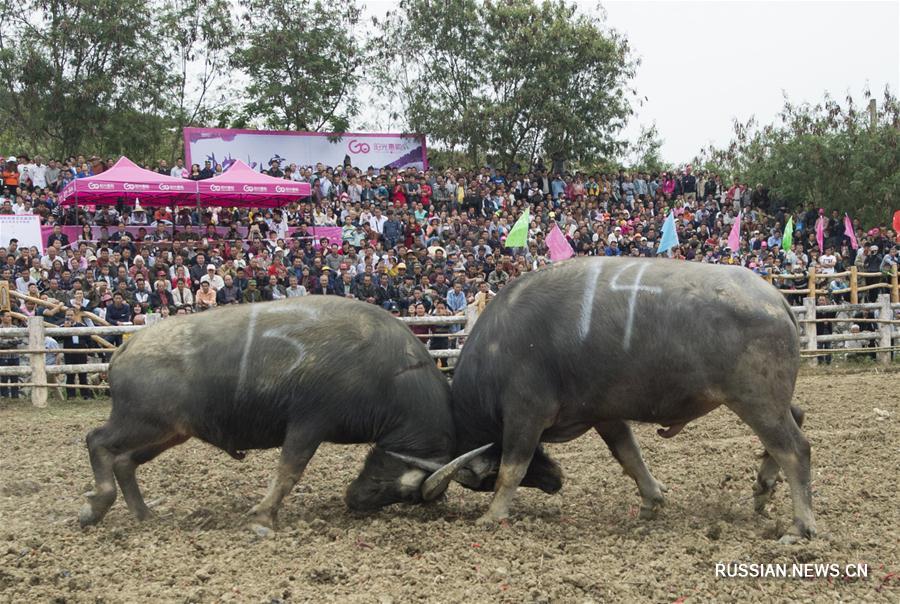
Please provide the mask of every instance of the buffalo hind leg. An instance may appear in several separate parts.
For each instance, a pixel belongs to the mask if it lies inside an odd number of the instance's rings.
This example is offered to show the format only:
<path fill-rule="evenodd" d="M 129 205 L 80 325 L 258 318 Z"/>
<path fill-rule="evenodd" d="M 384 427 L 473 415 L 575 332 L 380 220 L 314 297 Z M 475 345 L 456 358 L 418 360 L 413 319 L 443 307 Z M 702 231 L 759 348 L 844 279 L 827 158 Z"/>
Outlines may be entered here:
<path fill-rule="evenodd" d="M 640 519 L 650 519 L 654 518 L 659 507 L 663 506 L 665 501 L 662 493 L 668 489 L 653 477 L 646 466 L 638 444 L 629 425 L 625 421 L 615 420 L 598 423 L 595 428 L 607 445 L 613 456 L 619 462 L 626 474 L 636 482 L 642 501 L 640 512 Z"/>
<path fill-rule="evenodd" d="M 101 521 L 115 501 L 117 492 L 113 469 L 114 456 L 108 449 L 107 445 L 112 429 L 109 423 L 92 431 L 88 435 L 86 440 L 95 483 L 94 490 L 86 494 L 87 502 L 79 512 L 79 522 L 82 527 L 95 524 Z"/>
<path fill-rule="evenodd" d="M 793 527 L 782 538 L 782 543 L 792 543 L 802 538 L 811 538 L 815 536 L 816 530 L 812 507 L 810 477 L 810 444 L 801 431 L 789 405 L 785 405 L 783 413 L 777 414 L 767 413 L 767 409 L 755 400 L 746 405 L 738 404 L 732 408 L 751 428 L 761 440 L 767 452 L 774 460 L 774 464 L 766 458 L 760 471 L 765 473 L 762 480 L 767 480 L 773 472 L 773 468 L 780 466 L 790 486 L 794 513 Z"/>
<path fill-rule="evenodd" d="M 116 456 L 113 465 L 114 472 L 129 510 L 141 521 L 148 519 L 152 514 L 144 500 L 137 482 L 135 473 L 138 466 L 151 460 L 170 448 L 188 440 L 189 436 L 178 434 L 161 443 L 134 450 Z"/>
<path fill-rule="evenodd" d="M 520 418 L 519 421 L 509 420 L 504 422 L 502 453 L 500 468 L 495 484 L 495 492 L 488 511 L 476 521 L 481 525 L 492 525 L 509 517 L 509 509 L 517 488 L 526 474 L 533 455 L 538 446 L 543 429 L 539 422 L 529 422 L 529 418 Z"/>
<path fill-rule="evenodd" d="M 780 467 L 773 457 L 769 454 L 767 450 L 764 451 L 756 482 L 753 489 L 754 497 L 754 506 L 755 512 L 761 515 L 766 515 L 765 511 L 765 507 L 775 490 L 777 478 Z M 798 427 L 802 429 L 805 414 L 801 408 L 791 404 L 791 413 Z"/>
<path fill-rule="evenodd" d="M 87 502 L 82 508 L 79 514 L 79 521 L 82 526 L 97 524 L 102 520 L 117 497 L 116 479 L 117 475 L 124 482 L 123 489 L 130 507 L 134 510 L 136 482 L 133 478 L 133 468 L 127 469 L 131 464 L 124 459 L 133 452 L 150 448 L 172 437 L 173 430 L 144 421 L 137 417 L 129 417 L 124 420 L 112 419 L 102 426 L 90 432 L 86 440 L 95 480 L 95 489 L 86 494 Z"/>
<path fill-rule="evenodd" d="M 263 500 L 248 511 L 252 525 L 259 525 L 267 529 L 273 529 L 278 511 L 282 502 L 299 480 L 311 458 L 315 453 L 320 441 L 309 438 L 300 432 L 289 432 L 283 444 L 278 467 L 275 475 L 270 483 L 269 489 Z"/>

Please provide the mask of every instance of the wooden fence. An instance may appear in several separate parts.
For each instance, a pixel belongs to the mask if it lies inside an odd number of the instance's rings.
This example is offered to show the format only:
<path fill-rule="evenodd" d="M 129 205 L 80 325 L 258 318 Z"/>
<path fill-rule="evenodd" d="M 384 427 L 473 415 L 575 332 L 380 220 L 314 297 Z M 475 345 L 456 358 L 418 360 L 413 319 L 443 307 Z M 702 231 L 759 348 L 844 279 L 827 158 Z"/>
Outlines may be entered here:
<path fill-rule="evenodd" d="M 820 294 L 830 294 L 834 295 L 849 294 L 849 304 L 859 304 L 859 293 L 874 291 L 889 293 L 891 303 L 900 303 L 900 277 L 898 277 L 898 268 L 895 264 L 888 276 L 880 272 L 859 272 L 856 266 L 851 266 L 849 270 L 838 273 L 825 273 L 817 272 L 815 267 L 811 267 L 806 275 L 768 275 L 764 278 L 774 285 L 786 296 L 793 296 L 800 295 L 814 298 Z M 800 289 L 787 289 L 783 287 L 785 282 L 797 281 L 803 278 L 807 287 Z M 848 287 L 833 290 L 828 287 L 829 282 L 840 279 L 848 281 Z M 860 279 L 878 279 L 879 282 L 866 285 L 860 285 Z M 819 285 L 823 280 L 825 283 L 824 287 Z"/>
<path fill-rule="evenodd" d="M 877 302 L 817 306 L 815 296 L 805 297 L 803 305 L 790 307 L 799 319 L 802 355 L 813 366 L 823 358 L 836 355 L 874 354 L 880 364 L 889 364 L 894 356 L 900 353 L 900 321 L 894 319 L 894 313 L 900 306 L 896 293 L 897 275 L 895 269 L 890 292 L 878 295 Z M 134 333 L 146 326 L 111 326 L 95 315 L 85 313 L 101 326 L 70 328 L 52 326 L 40 317 L 26 317 L 18 313 L 13 313 L 16 317 L 27 321 L 27 327 L 0 328 L 0 339 L 13 338 L 28 339 L 26 348 L 0 349 L 0 355 L 23 357 L 28 361 L 28 365 L 12 366 L 0 366 L 0 377 L 27 378 L 28 381 L 6 384 L 2 387 L 31 388 L 31 400 L 35 406 L 43 407 L 47 405 L 48 389 L 67 387 L 47 378 L 52 376 L 85 373 L 102 374 L 108 370 L 108 361 L 74 365 L 46 365 L 46 355 L 57 353 L 86 354 L 102 357 L 112 354 L 116 348 L 102 337 Z M 462 325 L 464 330 L 456 333 L 418 334 L 419 339 L 426 340 L 432 337 L 446 338 L 452 346 L 466 336 L 467 316 L 453 316 L 406 317 L 399 319 L 409 325 L 447 326 Z M 101 348 L 46 349 L 45 336 L 58 337 L 72 335 L 82 336 L 99 344 Z M 877 330 L 848 333 L 817 334 L 816 324 L 862 323 L 877 326 Z M 460 353 L 460 348 L 428 351 L 434 359 L 448 359 L 451 366 L 442 369 L 449 370 Z M 822 317 L 826 313 L 830 315 L 857 312 L 877 313 L 877 317 Z M 108 390 L 107 384 L 85 385 L 70 385 L 74 389 Z M 50 303 L 31 298 L 13 290 L 6 290 L 13 298 L 29 299 L 43 305 Z M 852 348 L 832 346 L 849 342 L 861 342 L 867 345 Z M 816 276 L 813 272 L 811 279 L 828 279 L 839 278 L 845 274 Z M 808 291 L 815 293 L 817 288 L 813 284 Z M 796 294 L 800 292 L 785 289 L 785 293 Z M 866 288 L 856 288 L 856 292 L 867 291 Z M 851 289 L 851 299 L 856 296 Z"/>
<path fill-rule="evenodd" d="M 77 364 L 46 365 L 46 355 L 65 353 L 106 356 L 115 352 L 115 347 L 66 349 L 62 348 L 46 348 L 45 338 L 77 335 L 85 338 L 131 334 L 147 326 L 114 326 L 60 327 L 48 326 L 41 317 L 27 317 L 27 327 L 0 328 L 0 339 L 18 338 L 27 340 L 26 348 L 0 349 L 0 355 L 20 357 L 28 361 L 26 365 L 0 366 L 0 377 L 27 378 L 27 380 L 1 384 L 2 388 L 30 388 L 32 404 L 39 407 L 47 407 L 48 389 L 55 388 L 105 390 L 110 387 L 104 384 L 83 386 L 79 384 L 66 385 L 47 378 L 51 376 L 87 373 L 94 374 L 107 372 L 109 366 L 108 362 L 97 362 Z M 398 319 L 410 325 L 439 325 L 443 326 L 466 325 L 466 316 L 424 317 L 406 317 Z M 429 350 L 434 359 L 454 359 L 460 355 L 460 349 Z M 455 334 L 441 334 L 436 337 L 447 337 L 452 341 L 464 337 L 465 333 Z"/>

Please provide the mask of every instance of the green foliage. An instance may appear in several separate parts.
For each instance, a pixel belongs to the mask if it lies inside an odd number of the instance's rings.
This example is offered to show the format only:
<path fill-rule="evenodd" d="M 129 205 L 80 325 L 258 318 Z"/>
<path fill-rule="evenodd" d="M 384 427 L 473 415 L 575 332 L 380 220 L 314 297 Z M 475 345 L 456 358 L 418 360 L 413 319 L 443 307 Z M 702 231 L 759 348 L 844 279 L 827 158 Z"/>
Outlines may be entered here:
<path fill-rule="evenodd" d="M 661 149 L 663 142 L 654 123 L 647 127 L 643 127 L 636 141 L 628 144 L 625 164 L 627 165 L 629 171 L 637 171 L 651 173 L 671 170 L 672 166 L 663 160 L 661 154 Z"/>
<path fill-rule="evenodd" d="M 735 122 L 735 138 L 726 149 L 705 149 L 699 163 L 706 162 L 721 172 L 751 184 L 765 183 L 774 199 L 794 204 L 812 203 L 816 206 L 850 213 L 868 223 L 885 223 L 900 203 L 900 101 L 886 88 L 879 103 L 877 120 L 873 123 L 868 110 L 859 107 L 850 95 L 841 104 L 826 93 L 822 102 L 812 106 L 807 104 L 795 105 L 787 99 L 776 123 L 758 128 L 753 118 L 744 124 Z M 864 97 L 867 103 L 873 96 L 866 90 Z"/>
<path fill-rule="evenodd" d="M 358 113 L 359 105 L 356 90 L 363 58 L 359 44 L 353 33 L 361 12 L 353 0 L 336 0 L 326 3 L 319 0 L 244 0 L 242 22 L 245 44 L 232 55 L 232 65 L 244 71 L 249 78 L 242 114 L 237 121 L 241 126 L 260 121 L 264 126 L 279 129 L 341 132 L 347 130 L 351 119 Z"/>
<path fill-rule="evenodd" d="M 623 144 L 615 137 L 631 113 L 626 87 L 635 67 L 625 38 L 605 29 L 600 18 L 577 13 L 575 6 L 562 1 L 505 0 L 501 1 L 457 0 L 401 0 L 399 9 L 375 24 L 385 34 L 373 42 L 378 73 L 376 85 L 395 102 L 396 112 L 406 117 L 412 131 L 428 132 L 430 139 L 451 148 L 464 148 L 473 164 L 483 158 L 503 166 L 545 155 L 557 161 L 587 162 L 617 153 Z"/>
<path fill-rule="evenodd" d="M 169 110 L 171 155 L 175 155 L 180 147 L 183 127 L 201 125 L 218 125 L 222 114 L 231 114 L 237 110 L 235 83 L 229 78 L 233 75 L 229 60 L 238 40 L 232 5 L 228 0 L 167 0 L 159 14 L 160 24 L 173 48 Z"/>
<path fill-rule="evenodd" d="M 166 108 L 165 94 L 170 80 L 165 68 L 168 58 L 165 40 L 157 25 L 152 4 L 139 0 L 24 0 L 17 3 L 6 3 L 0 7 L 0 64 L 4 64 L 6 76 L 0 84 L 0 103 L 7 115 L 4 125 L 30 152 L 42 151 L 60 156 L 88 149 L 104 154 L 123 142 L 135 128 L 151 133 L 144 146 L 159 144 L 163 134 L 158 123 Z"/>

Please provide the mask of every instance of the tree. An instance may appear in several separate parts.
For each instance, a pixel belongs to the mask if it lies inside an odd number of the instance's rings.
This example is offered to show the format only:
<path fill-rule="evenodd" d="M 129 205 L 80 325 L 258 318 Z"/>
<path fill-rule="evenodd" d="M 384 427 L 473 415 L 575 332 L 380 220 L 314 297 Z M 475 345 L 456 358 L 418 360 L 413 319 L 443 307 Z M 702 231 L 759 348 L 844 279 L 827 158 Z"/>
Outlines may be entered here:
<path fill-rule="evenodd" d="M 379 90 L 397 104 L 413 131 L 427 132 L 432 140 L 452 148 L 464 148 L 473 164 L 483 157 L 506 166 L 520 160 L 531 161 L 546 154 L 556 162 L 564 160 L 587 162 L 620 151 L 622 143 L 615 138 L 631 112 L 626 89 L 635 67 L 625 38 L 604 28 L 600 17 L 577 13 L 576 7 L 560 0 L 537 3 L 532 0 L 401 0 L 399 9 L 375 24 L 385 34 L 373 42 L 378 70 Z M 398 53 L 397 41 L 403 41 Z"/>
<path fill-rule="evenodd" d="M 762 183 L 769 188 L 773 202 L 806 203 L 850 213 L 867 222 L 885 223 L 900 201 L 900 101 L 886 88 L 875 121 L 849 94 L 842 104 L 826 93 L 822 102 L 815 105 L 791 103 L 787 98 L 776 122 L 759 128 L 753 118 L 744 123 L 735 122 L 735 137 L 725 149 L 704 149 L 700 162 L 709 162 L 734 177 L 750 184 Z M 873 98 L 868 89 L 863 96 L 867 102 Z"/>
<path fill-rule="evenodd" d="M 28 149 L 61 155 L 72 154 L 86 148 L 104 154 L 131 152 L 160 142 L 165 131 L 164 118 L 169 79 L 165 67 L 168 58 L 163 37 L 154 18 L 154 6 L 141 0 L 24 0 L 17 3 L 4 3 L 0 9 L 0 60 L 6 74 L 0 86 L 0 103 L 9 117 L 4 123 Z M 147 138 L 137 139 L 133 136 L 137 131 Z"/>
<path fill-rule="evenodd" d="M 205 0 L 168 0 L 160 16 L 162 26 L 174 50 L 174 70 L 170 114 L 172 137 L 172 155 L 176 152 L 182 140 L 181 135 L 184 127 L 213 122 L 224 113 L 229 113 L 235 109 L 233 99 L 240 97 L 233 88 L 234 82 L 228 77 L 232 71 L 229 61 L 233 48 L 233 41 L 237 34 L 231 7 L 225 0 L 218 0 L 212 3 Z"/>
<path fill-rule="evenodd" d="M 652 173 L 670 170 L 672 167 L 662 159 L 660 151 L 663 143 L 655 123 L 647 127 L 642 127 L 639 135 L 635 141 L 627 145 L 624 163 L 633 170 L 648 173 Z"/>
<path fill-rule="evenodd" d="M 238 125 L 260 121 L 267 127 L 279 129 L 318 131 L 327 130 L 341 132 L 348 128 L 350 119 L 358 113 L 359 105 L 356 88 L 359 79 L 358 70 L 363 62 L 362 48 L 353 33 L 361 12 L 353 0 L 335 0 L 326 4 L 318 0 L 285 0 L 275 3 L 268 0 L 245 0 L 242 24 L 245 34 L 245 44 L 232 56 L 232 65 L 242 70 L 249 79 L 242 113 Z"/>

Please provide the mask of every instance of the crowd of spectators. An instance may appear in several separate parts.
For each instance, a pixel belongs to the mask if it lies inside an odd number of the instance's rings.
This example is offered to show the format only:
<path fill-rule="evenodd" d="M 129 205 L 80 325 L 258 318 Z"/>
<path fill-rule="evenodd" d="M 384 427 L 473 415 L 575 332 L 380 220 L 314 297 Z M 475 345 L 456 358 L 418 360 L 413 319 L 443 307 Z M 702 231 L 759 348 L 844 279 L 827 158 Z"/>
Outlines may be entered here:
<path fill-rule="evenodd" d="M 41 314 L 52 323 L 64 322 L 67 308 L 94 313 L 112 324 L 144 323 L 148 312 L 165 316 L 205 311 L 220 306 L 308 295 L 339 295 L 381 305 L 396 315 L 452 314 L 481 308 L 510 280 L 551 263 L 545 237 L 558 225 L 577 255 L 655 257 L 662 224 L 670 209 L 675 215 L 679 244 L 666 256 L 685 261 L 742 265 L 762 275 L 789 275 L 796 278 L 775 280 L 778 287 L 805 289 L 810 266 L 820 273 L 840 272 L 854 264 L 865 272 L 889 273 L 898 262 L 898 235 L 886 225 L 853 225 L 860 249 L 852 250 L 841 213 L 808 206 L 787 207 L 770 196 L 764 185 L 725 181 L 717 174 L 693 171 L 691 166 L 667 172 L 554 173 L 539 163 L 525 173 L 490 169 L 380 169 L 349 166 L 295 166 L 273 161 L 264 172 L 276 177 L 312 183 L 312 197 L 279 209 L 144 207 L 131 198 L 94 209 L 58 205 L 56 197 L 66 182 L 101 172 L 114 161 L 79 156 L 60 161 L 22 155 L 3 158 L 0 214 L 39 214 L 44 225 L 82 225 L 80 235 L 73 241 L 56 228 L 43 255 L 8 241 L 0 250 L 0 279 L 13 283 L 20 292 L 56 303 L 51 307 L 25 302 L 20 310 L 25 315 Z M 195 179 L 211 178 L 225 168 L 212 162 L 186 167 L 180 158 L 173 167 L 163 160 L 145 167 L 167 175 Z M 512 226 L 526 206 L 531 215 L 527 247 L 510 249 L 503 244 Z M 316 236 L 316 227 L 342 227 L 342 244 L 333 244 Z M 741 216 L 741 249 L 731 250 L 726 243 L 733 224 Z M 790 216 L 796 228 L 791 248 L 781 249 L 784 226 Z M 823 249 L 819 249 L 813 227 L 821 215 L 825 221 Z M 435 347 L 451 345 L 446 335 L 425 333 Z M 144 227 L 134 236 L 125 230 L 135 226 Z M 836 280 L 829 287 L 839 289 L 847 284 Z M 249 228 L 242 239 L 237 227 Z"/>

